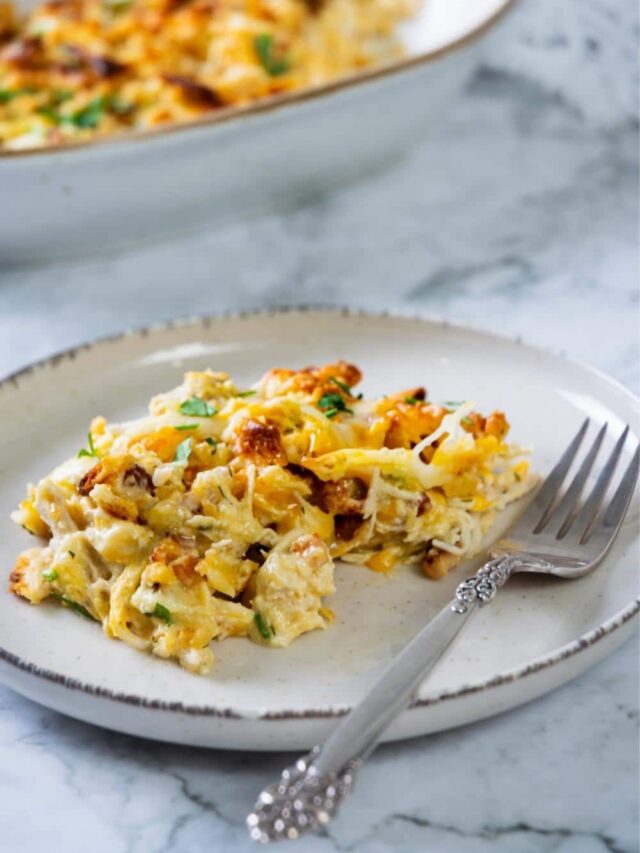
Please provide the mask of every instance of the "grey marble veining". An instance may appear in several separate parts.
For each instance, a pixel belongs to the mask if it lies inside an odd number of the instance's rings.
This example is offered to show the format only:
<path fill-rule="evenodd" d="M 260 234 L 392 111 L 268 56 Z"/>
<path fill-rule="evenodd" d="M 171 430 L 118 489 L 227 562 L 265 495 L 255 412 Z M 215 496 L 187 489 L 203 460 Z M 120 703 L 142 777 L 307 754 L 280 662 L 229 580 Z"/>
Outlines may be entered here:
<path fill-rule="evenodd" d="M 344 303 L 441 315 L 549 346 L 602 368 L 636 390 L 638 386 L 638 237 L 637 8 L 630 0 L 524 0 L 489 46 L 485 62 L 464 94 L 406 161 L 360 185 L 303 201 L 290 211 L 114 257 L 105 256 L 66 266 L 0 271 L 0 370 L 3 374 L 50 352 L 129 326 L 193 314 L 288 303 Z M 638 850 L 638 644 L 636 639 L 571 684 L 521 709 L 463 729 L 380 749 L 361 778 L 356 795 L 328 837 L 308 840 L 294 849 L 309 851 L 491 853 L 633 853 Z M 188 853 L 252 850 L 240 822 L 256 793 L 283 765 L 283 756 L 258 756 L 182 749 L 108 733 L 62 717 L 0 688 L 0 848 L 11 852 Z"/>

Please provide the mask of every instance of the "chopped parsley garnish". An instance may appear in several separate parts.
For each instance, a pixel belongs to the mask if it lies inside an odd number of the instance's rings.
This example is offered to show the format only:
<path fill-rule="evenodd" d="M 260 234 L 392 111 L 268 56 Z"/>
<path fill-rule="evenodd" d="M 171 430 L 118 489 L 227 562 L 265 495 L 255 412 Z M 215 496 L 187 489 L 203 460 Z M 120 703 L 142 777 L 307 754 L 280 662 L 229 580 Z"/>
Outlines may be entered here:
<path fill-rule="evenodd" d="M 254 395 L 258 392 L 257 391 L 253 389 L 249 389 L 251 390 L 241 391 L 243 392 L 238 392 L 236 396 L 239 397 L 246 398 L 244 397 L 249 397 Z"/>
<path fill-rule="evenodd" d="M 156 603 L 153 611 L 145 615 L 162 619 L 167 625 L 171 625 L 173 621 L 172 614 L 166 607 L 159 603 Z"/>
<path fill-rule="evenodd" d="M 104 97 L 97 97 L 88 103 L 85 107 L 81 108 L 72 114 L 70 120 L 76 127 L 86 129 L 95 129 L 101 121 L 106 104 Z"/>
<path fill-rule="evenodd" d="M 330 392 L 325 394 L 319 399 L 318 404 L 319 408 L 322 409 L 327 417 L 331 418 L 335 417 L 338 413 L 343 412 L 353 414 L 353 410 L 348 407 L 342 397 L 336 393 Z"/>
<path fill-rule="evenodd" d="M 192 438 L 189 437 L 184 440 L 177 446 L 175 456 L 175 461 L 180 462 L 184 462 L 188 461 L 192 448 Z"/>
<path fill-rule="evenodd" d="M 53 596 L 55 598 L 74 612 L 92 621 L 98 621 L 85 607 L 65 596 L 60 594 L 54 593 Z"/>
<path fill-rule="evenodd" d="M 191 398 L 181 403 L 179 408 L 181 413 L 188 416 L 207 417 L 212 417 L 217 414 L 217 410 L 204 400 L 197 396 L 192 396 Z"/>
<path fill-rule="evenodd" d="M 61 89 L 57 89 L 52 92 L 51 99 L 52 104 L 56 106 L 60 105 L 73 98 L 75 93 L 71 90 Z"/>
<path fill-rule="evenodd" d="M 254 620 L 260 634 L 265 640 L 271 640 L 272 632 L 269 627 L 264 620 L 260 613 L 256 612 L 254 614 Z"/>
<path fill-rule="evenodd" d="M 53 568 L 49 568 L 42 572 L 42 576 L 46 581 L 52 582 L 58 579 L 58 574 L 57 570 Z"/>
<path fill-rule="evenodd" d="M 289 59 L 276 48 L 273 35 L 267 33 L 263 33 L 256 36 L 254 40 L 254 46 L 256 54 L 262 66 L 269 76 L 277 77 L 285 74 L 290 70 L 291 66 Z"/>
<path fill-rule="evenodd" d="M 62 123 L 66 120 L 52 105 L 47 105 L 36 108 L 35 112 L 46 118 L 53 123 L 57 125 Z"/>
<path fill-rule="evenodd" d="M 99 458 L 98 454 L 94 445 L 92 435 L 90 431 L 88 434 L 88 440 L 89 450 L 83 448 L 78 452 L 78 457 L 92 457 Z"/>
<path fill-rule="evenodd" d="M 353 397 L 352 390 L 348 385 L 337 378 L 337 377 L 332 376 L 328 378 L 332 382 L 346 394 Z"/>
<path fill-rule="evenodd" d="M 458 408 L 459 406 L 463 405 L 463 401 L 446 401 L 443 403 L 444 407 L 452 409 Z"/>
<path fill-rule="evenodd" d="M 198 428 L 199 424 L 195 423 L 188 423 L 190 424 L 186 424 L 176 425 L 174 428 L 179 431 L 193 430 Z"/>
<path fill-rule="evenodd" d="M 468 417 L 464 417 L 461 419 L 461 423 L 465 425 L 470 426 L 472 425 L 472 422 L 470 418 Z"/>
<path fill-rule="evenodd" d="M 415 405 L 422 401 L 419 400 L 419 399 L 413 396 L 409 396 L 405 398 L 404 402 L 411 405 Z"/>
<path fill-rule="evenodd" d="M 99 96 L 88 103 L 88 104 L 69 115 L 59 112 L 56 108 L 56 103 L 38 108 L 36 112 L 42 115 L 48 119 L 54 124 L 58 125 L 65 124 L 70 124 L 83 129 L 95 129 L 99 124 L 104 112 L 108 105 L 108 99 L 102 96 Z M 58 101 L 58 105 L 62 102 Z"/>
<path fill-rule="evenodd" d="M 69 550 L 68 553 L 72 558 L 75 558 L 75 552 L 71 550 Z"/>
<path fill-rule="evenodd" d="M 208 437 L 206 439 L 205 437 L 205 441 L 211 448 L 213 453 L 217 450 L 217 446 L 218 444 L 216 440 L 212 438 Z"/>
<path fill-rule="evenodd" d="M 35 94 L 38 90 L 34 87 L 26 86 L 13 89 L 0 89 L 0 105 L 6 104 L 21 96 L 29 94 Z"/>

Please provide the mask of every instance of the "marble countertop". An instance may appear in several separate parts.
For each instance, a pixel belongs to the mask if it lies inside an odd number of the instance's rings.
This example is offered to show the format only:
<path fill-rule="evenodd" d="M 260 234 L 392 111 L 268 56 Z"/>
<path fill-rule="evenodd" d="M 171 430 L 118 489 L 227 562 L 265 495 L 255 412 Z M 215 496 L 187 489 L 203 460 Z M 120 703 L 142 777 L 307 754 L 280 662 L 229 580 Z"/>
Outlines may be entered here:
<path fill-rule="evenodd" d="M 406 161 L 361 185 L 312 198 L 296 210 L 131 253 L 42 269 L 0 270 L 0 372 L 5 373 L 53 351 L 129 326 L 184 315 L 275 304 L 338 303 L 430 313 L 523 337 L 595 365 L 638 390 L 638 140 L 636 76 L 638 27 L 636 4 L 614 0 L 524 1 L 494 38 L 483 64 L 464 94 Z M 631 853 L 638 850 L 638 641 L 634 639 L 578 680 L 518 710 L 463 729 L 380 749 L 347 809 L 328 837 L 306 841 L 294 849 L 313 851 L 476 853 L 493 852 Z M 251 850 L 241 821 L 256 792 L 283 764 L 283 757 L 199 751 L 137 740 L 66 719 L 0 687 L 0 846 L 11 853 L 64 849 L 68 853 L 189 853 Z"/>

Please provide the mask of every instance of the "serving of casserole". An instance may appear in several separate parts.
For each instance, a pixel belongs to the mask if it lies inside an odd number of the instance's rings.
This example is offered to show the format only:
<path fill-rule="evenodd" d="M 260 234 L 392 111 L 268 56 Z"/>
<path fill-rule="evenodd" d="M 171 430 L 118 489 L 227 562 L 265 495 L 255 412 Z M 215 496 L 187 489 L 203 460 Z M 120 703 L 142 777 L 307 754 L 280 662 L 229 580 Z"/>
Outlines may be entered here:
<path fill-rule="evenodd" d="M 334 615 L 325 600 L 334 592 L 334 560 L 363 564 L 375 572 L 390 573 L 399 564 L 417 565 L 430 580 L 442 577 L 460 561 L 476 553 L 497 512 L 529 490 L 535 482 L 521 449 L 505 442 L 509 426 L 501 411 L 483 417 L 470 404 L 454 401 L 429 402 L 425 388 L 415 387 L 368 400 L 356 391 L 362 372 L 354 365 L 339 361 L 317 368 L 271 369 L 254 388 L 240 389 L 227 374 L 213 371 L 188 372 L 179 388 L 152 398 L 147 417 L 113 425 L 99 417 L 93 420 L 85 447 L 30 489 L 13 518 L 29 532 L 47 541 L 20 554 L 10 576 L 10 590 L 36 604 L 52 601 L 101 624 L 106 634 L 164 658 L 176 658 L 185 669 L 204 674 L 214 665 L 210 641 L 240 635 L 272 648 L 286 647 L 303 633 L 330 625 Z"/>

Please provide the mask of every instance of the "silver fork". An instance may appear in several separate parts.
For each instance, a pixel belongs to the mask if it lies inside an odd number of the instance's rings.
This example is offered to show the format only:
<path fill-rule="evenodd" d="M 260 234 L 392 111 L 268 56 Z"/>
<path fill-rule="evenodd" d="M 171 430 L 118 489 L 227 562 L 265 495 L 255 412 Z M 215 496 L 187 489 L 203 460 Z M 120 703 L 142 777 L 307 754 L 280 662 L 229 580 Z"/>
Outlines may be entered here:
<path fill-rule="evenodd" d="M 331 821 L 344 797 L 352 790 L 356 772 L 376 746 L 387 727 L 410 702 L 417 688 L 476 610 L 491 601 L 513 573 L 536 572 L 571 579 L 583 577 L 599 565 L 608 552 L 626 515 L 638 476 L 640 447 L 636 446 L 635 452 L 606 508 L 602 507 L 628 436 L 628 425 L 619 437 L 584 502 L 580 499 L 608 428 L 606 423 L 599 431 L 565 491 L 562 487 L 577 456 L 590 423 L 587 418 L 518 522 L 489 553 L 490 558 L 475 575 L 458 585 L 453 600 L 404 648 L 356 707 L 342 720 L 321 748 L 317 746 L 282 773 L 280 780 L 262 791 L 246 823 L 252 839 L 264 843 L 295 838 L 323 828 Z"/>

